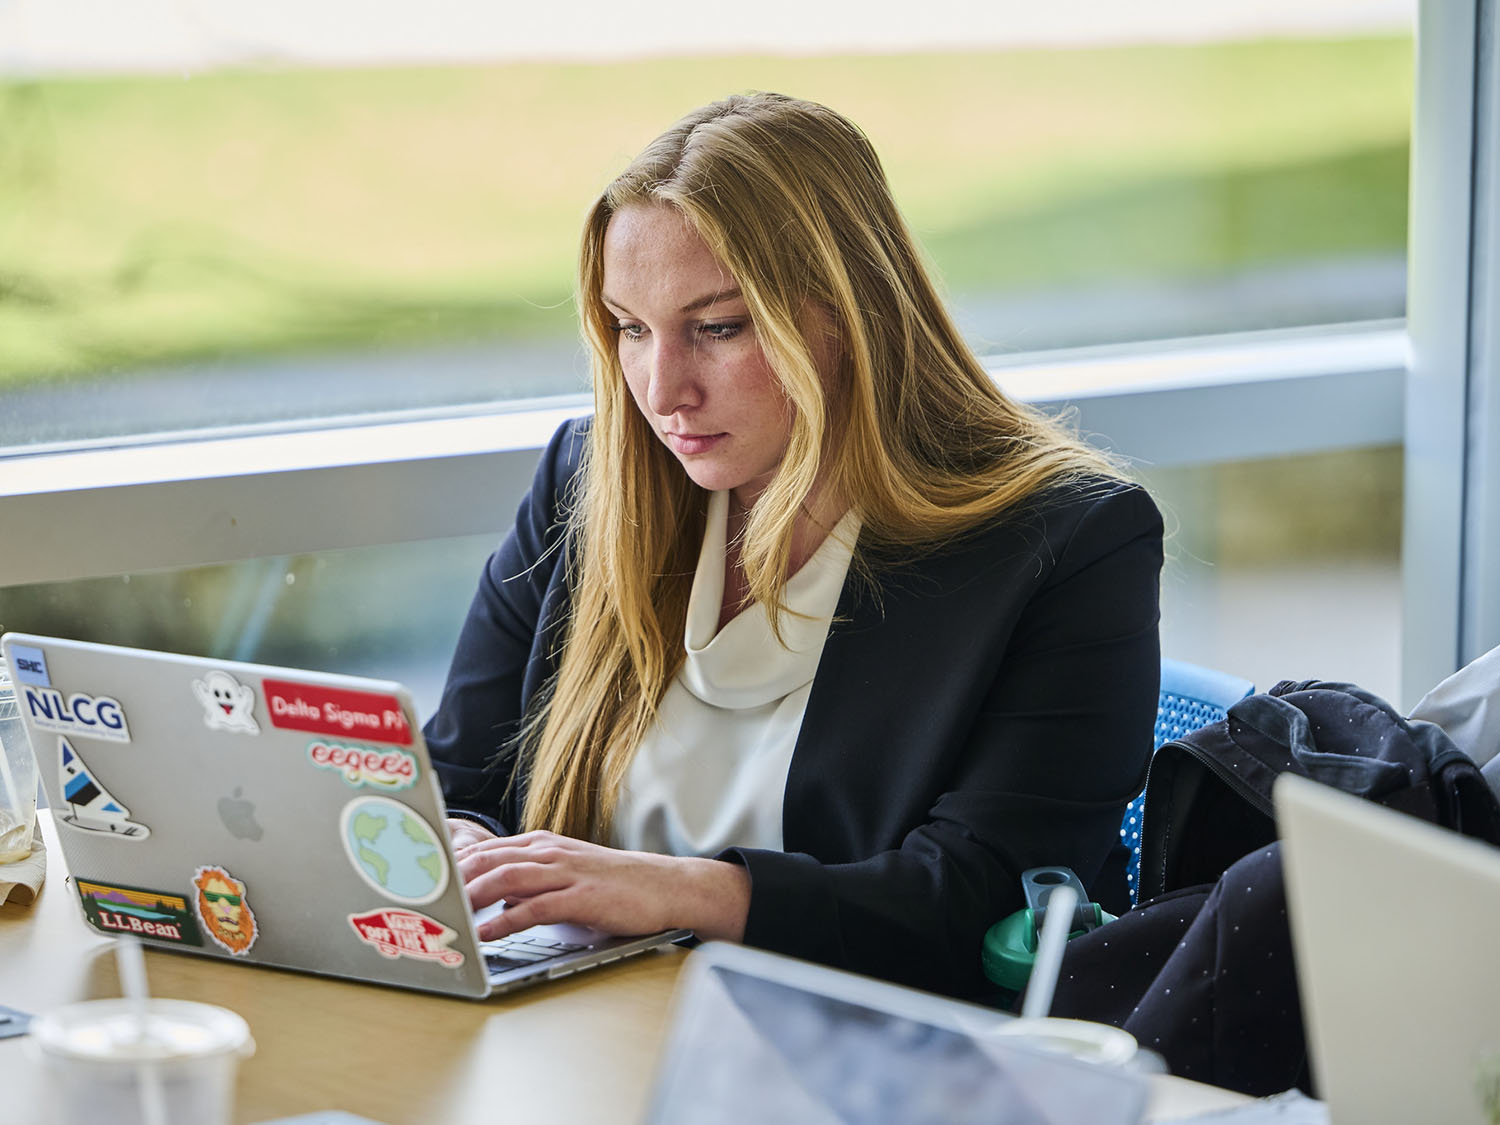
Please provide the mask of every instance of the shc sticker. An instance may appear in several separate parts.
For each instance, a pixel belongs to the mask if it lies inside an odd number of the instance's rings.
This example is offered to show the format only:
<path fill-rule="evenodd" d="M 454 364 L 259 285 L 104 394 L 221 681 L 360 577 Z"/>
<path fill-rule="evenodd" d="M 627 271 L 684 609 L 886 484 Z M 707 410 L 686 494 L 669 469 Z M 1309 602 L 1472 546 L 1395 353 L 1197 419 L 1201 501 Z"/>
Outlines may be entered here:
<path fill-rule="evenodd" d="M 26 708 L 34 727 L 42 730 L 128 743 L 131 739 L 124 711 L 118 701 L 106 696 L 93 696 L 78 691 L 65 697 L 53 688 L 28 685 L 21 689 Z"/>
<path fill-rule="evenodd" d="M 253 716 L 255 697 L 253 689 L 238 683 L 231 675 L 221 670 L 215 670 L 206 674 L 204 678 L 193 680 L 193 691 L 204 709 L 205 724 L 209 729 L 253 735 L 259 734 L 259 728 Z"/>
<path fill-rule="evenodd" d="M 65 806 L 59 810 L 62 821 L 78 829 L 141 841 L 151 834 L 149 827 L 131 820 L 129 810 L 109 793 L 88 768 L 65 736 L 58 739 L 60 755 L 59 772 Z"/>
<path fill-rule="evenodd" d="M 45 687 L 51 687 L 44 650 L 30 646 L 12 645 L 11 650 L 13 677 L 15 681 Z"/>
<path fill-rule="evenodd" d="M 182 896 L 137 888 L 108 885 L 77 878 L 75 882 L 88 923 L 101 932 L 114 936 L 125 934 L 201 947 L 202 941 L 187 903 Z"/>
<path fill-rule="evenodd" d="M 347 784 L 356 787 L 366 784 L 392 791 L 408 788 L 415 782 L 417 767 L 416 759 L 413 754 L 400 750 L 373 749 L 317 740 L 308 745 L 309 760 L 316 766 L 341 771 Z"/>
<path fill-rule="evenodd" d="M 388 898 L 409 905 L 421 905 L 437 899 L 445 890 L 449 879 L 449 866 L 444 841 L 418 813 L 398 801 L 374 795 L 355 797 L 347 803 L 340 817 L 340 836 L 351 865 L 367 885 Z"/>
<path fill-rule="evenodd" d="M 456 931 L 422 914 L 399 908 L 387 908 L 348 916 L 349 923 L 361 941 L 372 946 L 383 956 L 392 959 L 402 956 L 454 966 L 463 965 L 464 953 L 447 947 L 456 936 Z"/>
<path fill-rule="evenodd" d="M 196 869 L 193 883 L 196 894 L 196 908 L 199 920 L 215 943 L 236 957 L 246 955 L 258 936 L 257 925 L 246 896 L 246 886 L 220 867 L 208 866 Z"/>
<path fill-rule="evenodd" d="M 404 746 L 412 743 L 412 730 L 396 696 L 265 679 L 262 684 L 272 725 L 281 728 Z"/>

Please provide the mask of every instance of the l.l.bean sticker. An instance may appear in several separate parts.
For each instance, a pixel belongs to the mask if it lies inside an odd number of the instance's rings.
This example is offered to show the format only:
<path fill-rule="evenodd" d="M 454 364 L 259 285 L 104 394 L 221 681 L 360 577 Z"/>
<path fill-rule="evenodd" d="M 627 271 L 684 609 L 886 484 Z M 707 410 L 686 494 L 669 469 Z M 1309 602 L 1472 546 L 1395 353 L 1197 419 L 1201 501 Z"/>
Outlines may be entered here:
<path fill-rule="evenodd" d="M 307 751 L 310 761 L 317 767 L 339 771 L 351 788 L 366 785 L 385 791 L 396 791 L 407 788 L 414 784 L 417 774 L 416 756 L 403 750 L 387 748 L 376 749 L 321 740 L 315 740 L 309 744 Z"/>

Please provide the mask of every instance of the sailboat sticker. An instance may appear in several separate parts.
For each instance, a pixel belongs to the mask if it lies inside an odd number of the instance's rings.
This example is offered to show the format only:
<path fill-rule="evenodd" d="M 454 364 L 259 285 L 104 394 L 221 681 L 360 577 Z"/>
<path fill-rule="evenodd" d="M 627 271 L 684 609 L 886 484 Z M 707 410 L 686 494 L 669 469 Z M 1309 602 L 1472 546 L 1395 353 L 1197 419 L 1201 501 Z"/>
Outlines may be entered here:
<path fill-rule="evenodd" d="M 60 811 L 62 820 L 76 828 L 140 840 L 151 834 L 148 826 L 131 820 L 129 810 L 112 797 L 93 775 L 66 738 L 59 736 L 61 754 L 60 775 L 64 806 Z"/>

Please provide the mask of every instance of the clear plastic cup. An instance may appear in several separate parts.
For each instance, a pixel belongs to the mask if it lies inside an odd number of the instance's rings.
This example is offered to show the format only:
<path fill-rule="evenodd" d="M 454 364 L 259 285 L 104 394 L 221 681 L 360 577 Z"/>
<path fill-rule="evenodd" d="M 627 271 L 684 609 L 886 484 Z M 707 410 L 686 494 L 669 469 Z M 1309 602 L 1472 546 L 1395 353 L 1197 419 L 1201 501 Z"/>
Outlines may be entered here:
<path fill-rule="evenodd" d="M 0 657 L 0 863 L 11 863 L 30 856 L 36 816 L 38 776 L 36 762 L 28 737 L 22 723 L 13 685 L 4 661 Z"/>
<path fill-rule="evenodd" d="M 150 999 L 142 1021 L 130 1000 L 110 999 L 81 1002 L 52 1010 L 32 1021 L 30 1045 L 46 1072 L 56 1125 L 94 1125 L 105 1118 L 113 1125 L 231 1125 L 237 1066 L 255 1051 L 247 1023 L 234 1012 L 213 1005 L 169 999 Z"/>

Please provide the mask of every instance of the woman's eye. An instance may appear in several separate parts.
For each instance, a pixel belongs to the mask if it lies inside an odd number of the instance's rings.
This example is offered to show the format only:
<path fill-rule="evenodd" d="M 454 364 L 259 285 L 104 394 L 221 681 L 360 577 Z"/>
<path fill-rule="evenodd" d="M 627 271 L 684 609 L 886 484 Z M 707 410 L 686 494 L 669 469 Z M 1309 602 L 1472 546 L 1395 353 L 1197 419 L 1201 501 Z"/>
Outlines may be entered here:
<path fill-rule="evenodd" d="M 742 330 L 743 322 L 707 322 L 699 326 L 700 334 L 715 340 L 725 340 L 733 338 Z"/>
<path fill-rule="evenodd" d="M 625 339 L 632 340 L 640 340 L 644 334 L 644 327 L 638 323 L 628 322 L 615 322 L 610 324 L 610 329 Z"/>

